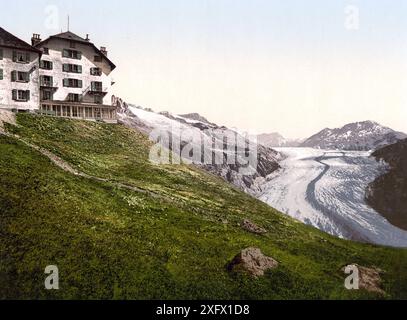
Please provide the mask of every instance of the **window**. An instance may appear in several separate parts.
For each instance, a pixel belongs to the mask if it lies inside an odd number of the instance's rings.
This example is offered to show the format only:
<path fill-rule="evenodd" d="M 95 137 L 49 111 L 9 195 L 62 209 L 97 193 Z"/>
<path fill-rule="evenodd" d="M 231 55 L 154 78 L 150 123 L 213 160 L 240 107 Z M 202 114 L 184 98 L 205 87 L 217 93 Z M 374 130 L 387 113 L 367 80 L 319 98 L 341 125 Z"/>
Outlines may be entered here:
<path fill-rule="evenodd" d="M 17 51 L 13 51 L 13 62 L 22 63 L 29 63 L 31 59 L 30 58 L 30 54 L 28 53 Z"/>
<path fill-rule="evenodd" d="M 95 67 L 90 69 L 90 74 L 94 76 L 101 76 L 102 74 L 102 69 L 100 68 Z"/>
<path fill-rule="evenodd" d="M 63 85 L 64 87 L 81 88 L 83 87 L 83 83 L 82 80 L 80 80 L 67 78 L 63 80 Z"/>
<path fill-rule="evenodd" d="M 51 90 L 41 90 L 41 100 L 44 101 L 49 101 L 53 100 L 53 94 Z"/>
<path fill-rule="evenodd" d="M 41 60 L 40 63 L 40 68 L 46 70 L 52 70 L 53 68 L 53 63 L 51 61 Z"/>
<path fill-rule="evenodd" d="M 79 116 L 78 111 L 78 107 L 73 106 L 72 109 L 72 117 L 78 117 Z"/>
<path fill-rule="evenodd" d="M 11 74 L 11 81 L 14 82 L 23 82 L 28 83 L 30 80 L 30 76 L 28 72 L 12 71 Z"/>
<path fill-rule="evenodd" d="M 3 80 L 3 69 L 0 69 L 0 80 Z"/>
<path fill-rule="evenodd" d="M 44 47 L 42 50 L 44 55 L 49 55 L 49 48 Z"/>
<path fill-rule="evenodd" d="M 62 57 L 73 59 L 81 60 L 82 56 L 81 52 L 74 50 L 64 49 L 62 55 L 64 56 Z"/>
<path fill-rule="evenodd" d="M 103 97 L 99 95 L 95 95 L 97 96 L 94 96 L 94 103 L 97 104 L 103 104 Z"/>
<path fill-rule="evenodd" d="M 53 78 L 52 76 L 48 76 L 42 75 L 44 76 L 40 76 L 40 85 L 44 87 L 53 87 Z"/>
<path fill-rule="evenodd" d="M 95 56 L 94 57 L 94 61 L 97 62 L 102 62 L 102 56 L 98 55 L 97 55 Z"/>
<path fill-rule="evenodd" d="M 3 60 L 3 49 L 0 49 L 0 60 Z"/>
<path fill-rule="evenodd" d="M 69 112 L 67 106 L 62 106 L 62 110 L 61 114 L 64 118 L 65 117 L 69 116 Z"/>
<path fill-rule="evenodd" d="M 94 81 L 92 82 L 91 83 L 91 91 L 96 92 L 102 92 L 102 82 L 98 82 Z"/>
<path fill-rule="evenodd" d="M 92 108 L 90 107 L 85 107 L 85 118 L 92 118 Z"/>
<path fill-rule="evenodd" d="M 82 73 L 82 67 L 81 65 L 69 64 L 63 64 L 63 72 L 80 73 Z"/>
<path fill-rule="evenodd" d="M 68 101 L 71 102 L 80 102 L 81 98 L 80 100 L 80 96 L 79 94 L 69 93 L 68 96 Z"/>
<path fill-rule="evenodd" d="M 30 100 L 30 91 L 28 90 L 12 90 L 12 99 L 16 101 L 20 101 L 25 102 Z"/>

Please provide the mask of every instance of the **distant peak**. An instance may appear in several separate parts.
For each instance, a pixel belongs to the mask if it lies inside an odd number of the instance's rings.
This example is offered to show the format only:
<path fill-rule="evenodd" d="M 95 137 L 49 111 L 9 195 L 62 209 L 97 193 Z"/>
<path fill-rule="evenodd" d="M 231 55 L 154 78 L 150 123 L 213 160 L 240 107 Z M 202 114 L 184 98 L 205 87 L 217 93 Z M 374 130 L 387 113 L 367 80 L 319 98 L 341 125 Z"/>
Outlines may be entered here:
<path fill-rule="evenodd" d="M 369 126 L 383 126 L 381 125 L 377 122 L 370 120 L 364 120 L 366 121 L 362 121 L 346 124 L 348 125 L 352 125 Z"/>

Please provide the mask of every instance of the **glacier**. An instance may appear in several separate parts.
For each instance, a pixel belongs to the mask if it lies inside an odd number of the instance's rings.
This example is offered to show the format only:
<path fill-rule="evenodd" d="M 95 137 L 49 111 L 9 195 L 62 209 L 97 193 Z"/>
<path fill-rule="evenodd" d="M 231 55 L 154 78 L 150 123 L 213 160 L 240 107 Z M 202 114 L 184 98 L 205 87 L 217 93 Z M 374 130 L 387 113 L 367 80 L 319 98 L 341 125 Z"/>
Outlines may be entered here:
<path fill-rule="evenodd" d="M 267 177 L 260 187 L 256 197 L 264 202 L 298 220 L 335 236 L 352 240 L 396 247 L 407 247 L 407 232 L 394 226 L 372 208 L 365 203 L 365 193 L 370 182 L 386 171 L 388 165 L 376 161 L 368 151 L 356 151 L 324 150 L 309 148 L 277 148 L 275 149 L 286 158 L 279 163 L 281 168 Z"/>

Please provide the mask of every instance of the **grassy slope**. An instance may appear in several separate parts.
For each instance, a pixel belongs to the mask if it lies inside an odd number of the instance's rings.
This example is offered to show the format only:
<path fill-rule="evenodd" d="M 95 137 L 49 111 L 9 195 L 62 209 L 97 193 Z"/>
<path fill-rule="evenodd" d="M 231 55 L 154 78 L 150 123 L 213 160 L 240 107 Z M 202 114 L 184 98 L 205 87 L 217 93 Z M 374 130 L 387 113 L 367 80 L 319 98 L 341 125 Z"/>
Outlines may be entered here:
<path fill-rule="evenodd" d="M 54 166 L 47 158 L 12 138 L 0 136 L 0 294 L 0 298 L 186 299 L 205 298 L 215 299 L 362 298 L 378 297 L 362 291 L 350 292 L 343 288 L 343 273 L 339 270 L 344 264 L 357 263 L 367 266 L 375 265 L 387 271 L 383 278 L 387 297 L 407 299 L 407 251 L 359 244 L 336 239 L 284 216 L 262 203 L 235 189 L 218 178 L 192 167 L 184 166 L 153 166 L 147 161 L 150 144 L 144 135 L 119 125 L 110 125 L 26 115 L 18 115 L 19 127 L 7 126 L 9 130 L 34 143 L 50 150 L 86 173 L 108 178 L 157 192 L 160 198 L 116 188 L 113 184 L 95 181 L 71 175 Z M 249 246 L 255 246 L 279 261 L 281 266 L 257 280 L 242 274 L 229 274 L 224 267 L 240 250 Z M 43 289 L 44 267 L 53 264 L 58 265 L 60 270 L 60 291 L 47 291 Z M 246 217 L 270 231 L 262 236 L 246 233 L 238 225 Z"/>

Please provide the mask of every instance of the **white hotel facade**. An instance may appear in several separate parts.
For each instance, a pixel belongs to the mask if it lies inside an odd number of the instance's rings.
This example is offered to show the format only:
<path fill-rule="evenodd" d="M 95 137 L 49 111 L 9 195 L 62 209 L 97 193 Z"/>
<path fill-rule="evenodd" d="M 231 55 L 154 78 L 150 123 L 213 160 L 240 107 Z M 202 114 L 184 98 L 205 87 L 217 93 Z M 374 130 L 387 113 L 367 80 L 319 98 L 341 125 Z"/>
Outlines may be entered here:
<path fill-rule="evenodd" d="M 69 31 L 41 40 L 40 34 L 33 34 L 31 46 L 0 28 L 0 108 L 11 109 L 18 111 L 35 111 L 52 116 L 65 117 L 93 120 L 101 120 L 107 122 L 116 122 L 116 106 L 112 106 L 112 95 L 111 90 L 113 83 L 111 74 L 115 67 L 113 63 L 107 56 L 107 52 L 105 48 L 98 49 L 88 38 L 82 38 Z"/>

